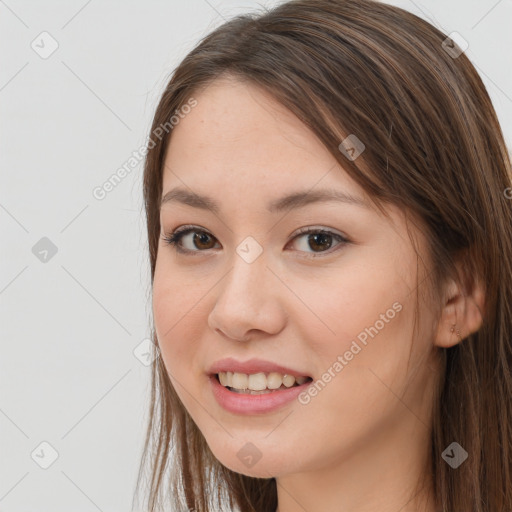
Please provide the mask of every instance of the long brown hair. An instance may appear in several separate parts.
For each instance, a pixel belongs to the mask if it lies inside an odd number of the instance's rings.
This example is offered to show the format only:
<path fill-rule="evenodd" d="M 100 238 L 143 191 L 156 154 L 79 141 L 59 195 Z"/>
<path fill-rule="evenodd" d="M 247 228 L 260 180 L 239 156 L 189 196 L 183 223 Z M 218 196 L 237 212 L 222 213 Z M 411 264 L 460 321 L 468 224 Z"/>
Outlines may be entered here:
<path fill-rule="evenodd" d="M 178 64 L 162 96 L 153 119 L 152 134 L 167 123 L 163 137 L 154 138 L 145 162 L 144 189 L 152 283 L 160 233 L 159 213 L 165 152 L 172 135 L 168 120 L 207 85 L 224 73 L 263 88 L 305 123 L 349 174 L 379 204 L 392 203 L 419 216 L 431 249 L 435 290 L 439 290 L 450 276 L 469 291 L 475 278 L 485 283 L 485 313 L 482 328 L 451 348 L 439 348 L 442 371 L 439 376 L 439 392 L 434 401 L 431 447 L 432 465 L 424 470 L 432 475 L 437 508 L 444 512 L 512 512 L 512 212 L 510 159 L 494 109 L 482 81 L 469 60 L 441 31 L 406 10 L 369 0 L 292 0 L 269 11 L 235 17 L 209 34 Z M 204 438 L 174 392 L 161 357 L 157 357 L 153 366 L 149 420 L 137 487 L 138 492 L 145 468 L 149 461 L 148 504 L 144 510 L 159 511 L 164 489 L 169 493 L 166 502 L 174 504 L 174 509 L 201 512 L 238 508 L 244 512 L 271 512 L 277 507 L 276 480 L 247 477 L 227 469 L 213 457 Z M 441 453 L 455 440 L 470 454 L 467 460 L 455 471 L 442 460 Z M 351 133 L 365 142 L 366 149 L 357 160 L 347 159 L 337 147 Z M 456 261 L 464 261 L 464 275 L 457 275 Z M 159 347 L 153 327 L 155 350 Z"/>

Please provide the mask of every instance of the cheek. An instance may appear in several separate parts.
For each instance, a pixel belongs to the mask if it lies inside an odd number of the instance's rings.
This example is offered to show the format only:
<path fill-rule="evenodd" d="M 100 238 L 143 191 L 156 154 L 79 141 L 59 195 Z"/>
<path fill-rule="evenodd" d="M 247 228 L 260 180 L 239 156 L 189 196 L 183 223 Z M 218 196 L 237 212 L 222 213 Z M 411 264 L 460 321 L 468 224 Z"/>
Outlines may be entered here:
<path fill-rule="evenodd" d="M 351 348 L 353 341 L 358 341 L 361 347 L 368 347 L 372 339 L 387 339 L 386 345 L 388 349 L 393 345 L 403 345 L 407 333 L 405 317 L 407 316 L 409 307 L 405 307 L 414 296 L 410 291 L 410 283 L 405 282 L 391 260 L 382 259 L 377 264 L 362 257 L 358 263 L 347 262 L 343 268 L 336 268 L 324 276 L 315 275 L 312 279 L 303 279 L 294 285 L 297 296 L 304 297 L 304 303 L 309 306 L 308 310 L 301 306 L 303 313 L 297 317 L 302 322 L 305 333 L 304 337 L 315 354 L 332 356 L 343 353 Z M 409 281 L 414 277 L 414 273 L 410 273 Z"/>
<path fill-rule="evenodd" d="M 334 429 L 336 421 L 349 437 L 356 435 L 353 428 L 369 427 L 379 419 L 388 416 L 396 401 L 388 386 L 398 393 L 407 386 L 409 356 L 412 348 L 412 329 L 414 317 L 415 293 L 411 293 L 416 281 L 416 270 L 411 262 L 402 262 L 399 269 L 392 255 L 387 256 L 380 251 L 380 258 L 364 259 L 336 270 L 330 279 L 316 279 L 310 282 L 302 281 L 300 291 L 317 315 L 307 312 L 302 315 L 302 328 L 319 382 L 314 396 L 304 396 L 303 402 L 313 415 L 320 417 Z M 324 413 L 329 403 L 330 414 Z M 351 419 L 347 420 L 347 410 Z"/>
<path fill-rule="evenodd" d="M 318 335 L 318 329 L 313 329 L 313 320 L 310 324 L 308 340 L 311 344 L 311 358 L 317 371 L 316 382 L 300 397 L 298 414 L 295 418 L 303 427 L 302 435 L 308 439 L 310 453 L 319 453 L 327 460 L 344 451 L 362 449 L 369 439 L 374 438 L 404 412 L 404 407 L 394 394 L 400 395 L 407 388 L 408 370 L 408 358 L 411 347 L 412 302 L 396 304 L 396 294 L 378 295 L 371 299 L 359 287 L 360 295 L 343 296 L 338 302 L 338 314 L 331 326 L 337 333 L 329 338 Z M 332 303 L 328 306 L 336 310 L 336 305 Z M 369 287 L 373 293 L 376 288 Z"/>
<path fill-rule="evenodd" d="M 153 309 L 154 323 L 162 359 L 173 387 L 186 410 L 195 418 L 201 413 L 197 409 L 197 398 L 201 393 L 199 375 L 202 371 L 200 343 L 203 331 L 198 315 L 201 315 L 199 298 L 192 297 L 183 292 L 184 288 L 173 279 L 166 277 L 161 279 L 161 275 L 155 272 L 153 291 Z"/>
<path fill-rule="evenodd" d="M 182 373 L 185 366 L 189 368 L 193 362 L 194 356 L 197 352 L 198 344 L 201 337 L 199 333 L 201 326 L 199 319 L 203 306 L 200 301 L 201 291 L 198 286 L 191 286 L 180 273 L 166 268 L 157 260 L 154 277 L 152 302 L 153 308 L 154 323 L 158 341 L 164 362 L 169 372 L 174 376 Z"/>

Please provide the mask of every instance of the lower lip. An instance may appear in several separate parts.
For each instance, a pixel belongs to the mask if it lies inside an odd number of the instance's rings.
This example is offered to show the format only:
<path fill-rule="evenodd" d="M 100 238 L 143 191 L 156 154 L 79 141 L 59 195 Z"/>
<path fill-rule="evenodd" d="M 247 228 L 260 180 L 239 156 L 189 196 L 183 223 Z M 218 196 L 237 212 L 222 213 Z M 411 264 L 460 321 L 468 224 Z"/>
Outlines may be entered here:
<path fill-rule="evenodd" d="M 238 414 L 256 414 L 272 412 L 289 403 L 292 401 L 311 384 L 311 381 L 286 389 L 280 390 L 258 395 L 244 394 L 233 392 L 222 386 L 215 375 L 209 377 L 213 393 L 218 403 L 225 409 L 230 412 Z"/>

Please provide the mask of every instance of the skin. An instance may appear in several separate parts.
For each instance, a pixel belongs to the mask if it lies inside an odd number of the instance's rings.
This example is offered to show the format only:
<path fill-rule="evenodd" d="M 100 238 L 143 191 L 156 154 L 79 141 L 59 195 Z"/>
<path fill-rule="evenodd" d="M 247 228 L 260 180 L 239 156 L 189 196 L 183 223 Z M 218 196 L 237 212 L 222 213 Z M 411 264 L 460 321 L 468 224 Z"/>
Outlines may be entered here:
<path fill-rule="evenodd" d="M 180 242 L 195 254 L 181 254 L 161 238 L 156 263 L 153 292 L 154 321 L 163 360 L 178 395 L 219 461 L 230 469 L 253 477 L 277 477 L 279 512 L 371 512 L 434 512 L 431 482 L 421 474 L 428 463 L 430 410 L 436 377 L 436 347 L 450 346 L 460 341 L 449 329 L 455 322 L 465 337 L 480 326 L 481 290 L 465 296 L 453 282 L 447 283 L 441 307 L 434 308 L 420 300 L 421 315 L 417 332 L 412 333 L 417 284 L 429 275 L 426 246 L 420 229 L 410 226 L 423 257 L 419 260 L 407 234 L 403 211 L 389 205 L 390 220 L 371 207 L 368 197 L 305 125 L 259 88 L 222 77 L 194 96 L 199 104 L 174 128 L 165 162 L 163 194 L 178 186 L 213 197 L 220 205 L 219 214 L 171 201 L 161 207 L 162 236 L 188 223 L 208 232 L 212 237 L 198 247 L 189 234 Z M 248 416 L 227 412 L 214 401 L 205 370 L 216 360 L 230 356 L 243 361 L 254 357 L 281 363 L 317 380 L 348 350 L 358 334 L 376 323 L 397 301 L 402 307 L 307 405 L 294 401 L 275 412 Z M 314 203 L 288 212 L 268 213 L 266 203 L 295 191 L 332 187 L 367 200 L 369 207 L 337 202 Z M 326 252 L 295 232 L 302 227 L 324 228 L 347 237 L 351 242 L 339 246 L 335 237 Z M 236 253 L 237 246 L 249 235 L 258 241 L 264 252 L 250 265 Z M 249 469 L 236 454 L 249 441 L 261 452 L 261 459 Z M 418 478 L 424 489 L 410 500 Z"/>

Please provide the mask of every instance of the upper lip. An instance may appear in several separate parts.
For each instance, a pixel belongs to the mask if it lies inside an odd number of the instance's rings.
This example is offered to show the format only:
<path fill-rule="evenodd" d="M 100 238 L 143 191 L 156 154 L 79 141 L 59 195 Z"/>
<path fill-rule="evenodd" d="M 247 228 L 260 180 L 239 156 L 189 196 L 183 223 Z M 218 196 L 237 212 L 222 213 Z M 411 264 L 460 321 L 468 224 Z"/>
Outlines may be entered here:
<path fill-rule="evenodd" d="M 233 358 L 226 358 L 214 362 L 207 370 L 210 375 L 216 374 L 220 372 L 232 372 L 248 374 L 265 373 L 269 373 L 273 372 L 291 375 L 297 377 L 303 376 L 308 377 L 308 374 L 300 371 L 285 367 L 281 365 L 272 362 L 254 358 L 246 361 L 239 361 Z"/>

